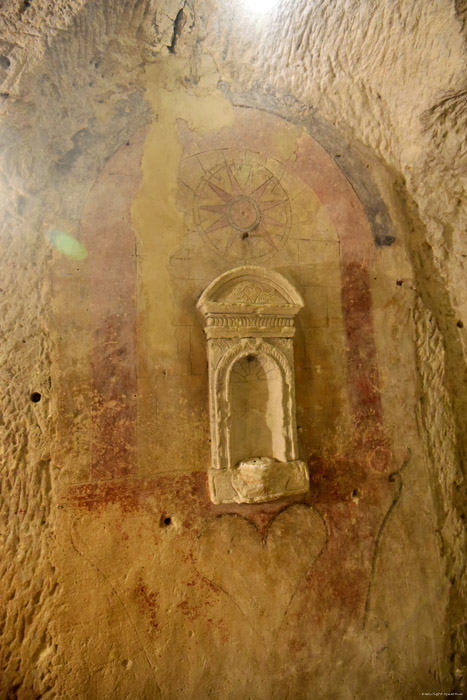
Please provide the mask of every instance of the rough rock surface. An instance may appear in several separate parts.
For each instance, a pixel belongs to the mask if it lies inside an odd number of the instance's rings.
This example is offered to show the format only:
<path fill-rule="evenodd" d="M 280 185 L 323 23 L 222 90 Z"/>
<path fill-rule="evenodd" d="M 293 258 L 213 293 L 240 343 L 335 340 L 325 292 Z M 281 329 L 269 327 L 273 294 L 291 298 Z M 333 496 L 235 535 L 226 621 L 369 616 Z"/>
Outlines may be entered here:
<path fill-rule="evenodd" d="M 78 0 L 6 0 L 0 9 L 2 259 L 3 469 L 1 486 L 0 695 L 6 698 L 209 698 L 361 697 L 414 698 L 426 691 L 465 692 L 465 463 L 467 448 L 467 310 L 465 212 L 467 93 L 465 73 L 466 3 L 458 2 L 282 1 L 270 15 L 254 18 L 239 3 Z M 262 580 L 256 608 L 246 596 L 242 581 L 233 578 L 227 606 L 219 600 L 232 559 L 222 550 L 219 579 L 208 556 L 217 541 L 202 507 L 190 516 L 190 500 L 203 491 L 199 475 L 173 489 L 147 480 L 143 496 L 135 486 L 83 488 L 70 500 L 69 488 L 86 482 L 91 438 L 89 360 L 81 330 L 88 321 L 87 299 L 66 326 L 67 306 L 57 284 L 69 290 L 89 262 L 77 262 L 73 271 L 51 247 L 47 233 L 56 229 L 78 238 L 86 199 L 109 159 L 143 127 L 151 129 L 142 166 L 161 172 L 145 182 L 159 187 L 161 200 L 170 198 L 176 153 L 172 136 L 162 143 L 177 115 L 203 136 L 203 109 L 221 129 L 231 120 L 228 101 L 273 112 L 296 124 L 311 124 L 317 139 L 353 173 L 364 167 L 389 212 L 396 240 L 393 248 L 375 248 L 372 260 L 376 342 L 382 365 L 383 406 L 400 465 L 409 443 L 413 460 L 404 472 L 405 490 L 394 499 L 377 537 L 378 558 L 372 562 L 373 594 L 367 601 L 365 634 L 353 626 L 340 643 L 277 644 L 277 658 L 265 652 L 277 643 L 277 613 L 268 599 L 275 578 Z M 239 543 L 248 540 L 249 554 L 269 567 L 278 529 L 289 539 L 310 537 L 312 557 L 319 557 L 323 528 L 316 513 L 288 522 L 289 512 L 276 518 L 262 541 L 243 518 L 240 527 L 237 564 L 248 579 L 248 561 Z M 178 247 L 178 214 L 160 238 L 164 253 Z M 145 204 L 141 199 L 133 218 L 144 233 Z M 298 556 L 283 566 L 302 573 L 308 564 Z M 185 520 L 164 521 L 181 500 Z M 280 579 L 280 607 L 290 593 L 289 581 Z M 218 537 L 228 541 L 230 520 L 224 519 Z M 194 630 L 201 609 L 213 612 L 202 616 L 200 639 Z M 148 454 L 141 475 L 147 479 L 154 455 Z M 164 311 L 150 311 L 164 332 Z M 301 626 L 296 608 L 285 627 Z M 148 389 L 141 412 L 147 411 L 152 398 Z M 160 286 L 165 282 L 165 264 L 160 266 Z M 146 543 L 154 541 L 157 559 Z M 162 584 L 153 570 L 164 571 Z"/>

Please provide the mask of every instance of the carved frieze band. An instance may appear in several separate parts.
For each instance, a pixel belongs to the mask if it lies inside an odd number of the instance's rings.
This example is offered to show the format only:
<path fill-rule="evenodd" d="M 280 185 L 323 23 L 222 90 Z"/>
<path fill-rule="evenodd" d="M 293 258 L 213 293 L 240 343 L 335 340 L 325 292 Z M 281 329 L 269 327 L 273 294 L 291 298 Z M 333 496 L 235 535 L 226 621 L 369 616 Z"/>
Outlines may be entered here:
<path fill-rule="evenodd" d="M 232 327 L 237 326 L 243 327 L 244 326 L 271 327 L 293 327 L 294 325 L 293 319 L 274 316 L 255 315 L 253 319 L 251 315 L 232 315 L 226 316 L 207 316 L 206 326 L 228 326 Z"/>

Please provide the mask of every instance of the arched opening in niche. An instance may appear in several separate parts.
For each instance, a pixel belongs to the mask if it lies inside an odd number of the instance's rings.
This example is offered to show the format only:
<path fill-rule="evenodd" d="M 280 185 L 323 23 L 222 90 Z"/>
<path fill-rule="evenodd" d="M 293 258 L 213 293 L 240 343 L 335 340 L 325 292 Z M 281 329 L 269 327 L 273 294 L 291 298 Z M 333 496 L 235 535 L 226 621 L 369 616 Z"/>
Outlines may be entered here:
<path fill-rule="evenodd" d="M 276 363 L 266 355 L 249 354 L 236 362 L 232 369 L 230 385 L 231 427 L 231 463 L 233 467 L 242 461 L 258 457 L 270 457 L 283 462 L 287 460 L 286 451 L 286 439 L 283 384 L 281 373 Z"/>

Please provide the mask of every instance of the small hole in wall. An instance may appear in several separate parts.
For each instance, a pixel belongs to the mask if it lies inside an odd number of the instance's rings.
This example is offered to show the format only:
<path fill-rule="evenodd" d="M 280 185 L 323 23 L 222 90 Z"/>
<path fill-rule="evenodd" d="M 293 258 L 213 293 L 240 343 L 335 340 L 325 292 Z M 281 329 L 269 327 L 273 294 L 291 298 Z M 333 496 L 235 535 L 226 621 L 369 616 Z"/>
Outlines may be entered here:
<path fill-rule="evenodd" d="M 166 516 L 162 516 L 161 519 L 160 523 L 161 527 L 165 527 L 170 525 L 172 521 L 170 517 Z"/>
<path fill-rule="evenodd" d="M 464 326 L 463 322 L 460 320 L 456 322 L 458 323 L 456 324 L 458 328 L 463 328 Z"/>
<path fill-rule="evenodd" d="M 403 282 L 403 280 L 399 279 L 396 281 L 396 285 L 398 286 L 402 286 Z"/>
<path fill-rule="evenodd" d="M 249 233 L 247 232 L 246 232 L 242 234 L 242 239 L 244 240 L 248 238 L 249 237 Z"/>
<path fill-rule="evenodd" d="M 42 398 L 40 393 L 38 392 L 33 392 L 30 397 L 30 400 L 35 403 L 39 402 L 41 399 Z"/>
<path fill-rule="evenodd" d="M 354 489 L 352 492 L 352 498 L 357 499 L 355 498 L 360 498 L 362 495 L 361 491 L 358 489 Z"/>

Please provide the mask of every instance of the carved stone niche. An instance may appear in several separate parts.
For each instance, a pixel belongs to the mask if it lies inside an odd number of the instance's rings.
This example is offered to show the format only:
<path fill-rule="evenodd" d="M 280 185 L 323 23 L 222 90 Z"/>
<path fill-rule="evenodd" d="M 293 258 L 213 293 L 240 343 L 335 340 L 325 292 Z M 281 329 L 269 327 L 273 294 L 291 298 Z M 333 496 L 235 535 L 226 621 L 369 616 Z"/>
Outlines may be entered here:
<path fill-rule="evenodd" d="M 303 305 L 303 300 L 293 286 L 281 274 L 254 266 L 242 266 L 221 275 L 208 286 L 199 299 L 198 307 L 204 315 L 208 349 L 212 462 L 209 472 L 210 499 L 215 503 L 259 503 L 306 492 L 310 486 L 306 464 L 298 459 L 295 407 L 295 389 L 293 355 L 294 318 Z"/>

